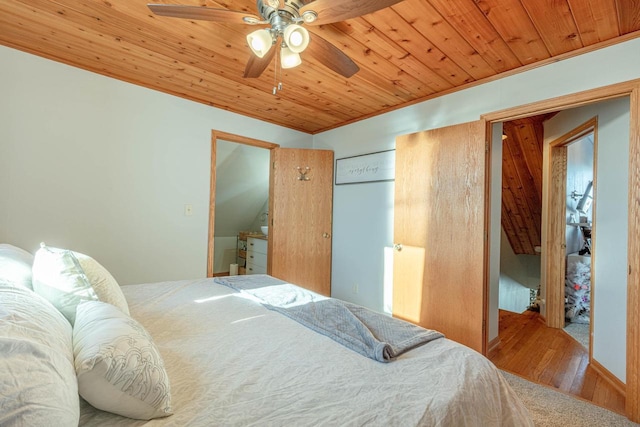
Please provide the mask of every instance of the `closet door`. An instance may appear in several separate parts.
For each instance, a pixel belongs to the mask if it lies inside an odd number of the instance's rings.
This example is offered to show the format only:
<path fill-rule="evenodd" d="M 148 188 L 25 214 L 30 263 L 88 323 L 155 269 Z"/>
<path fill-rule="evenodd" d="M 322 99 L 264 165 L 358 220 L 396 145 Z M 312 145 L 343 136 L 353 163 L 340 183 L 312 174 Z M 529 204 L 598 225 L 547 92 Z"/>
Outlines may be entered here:
<path fill-rule="evenodd" d="M 440 331 L 450 338 L 483 353 L 485 349 L 485 322 L 486 314 L 485 291 L 485 211 L 486 192 L 485 161 L 486 121 L 482 120 L 398 137 L 396 141 L 396 163 L 394 225 L 394 270 L 393 315 L 428 328 Z"/>
<path fill-rule="evenodd" d="M 315 292 L 329 296 L 331 292 L 332 198 L 333 184 L 333 151 L 327 150 L 276 148 L 271 151 L 272 170 L 270 176 L 268 273 L 273 276 L 307 288 Z"/>

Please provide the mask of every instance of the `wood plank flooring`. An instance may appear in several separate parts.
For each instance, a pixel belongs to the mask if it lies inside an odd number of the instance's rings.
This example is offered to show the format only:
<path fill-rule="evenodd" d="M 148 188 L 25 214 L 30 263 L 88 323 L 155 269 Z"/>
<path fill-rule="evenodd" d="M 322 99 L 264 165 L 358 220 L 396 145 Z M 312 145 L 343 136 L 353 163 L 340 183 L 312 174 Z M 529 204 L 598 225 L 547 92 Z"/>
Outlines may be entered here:
<path fill-rule="evenodd" d="M 489 359 L 499 368 L 537 383 L 553 387 L 561 391 L 578 397 L 621 414 L 625 414 L 625 397 L 589 365 L 588 351 L 561 329 L 547 328 L 537 312 L 527 311 L 521 314 L 500 310 L 499 315 L 499 344 L 489 355 Z"/>

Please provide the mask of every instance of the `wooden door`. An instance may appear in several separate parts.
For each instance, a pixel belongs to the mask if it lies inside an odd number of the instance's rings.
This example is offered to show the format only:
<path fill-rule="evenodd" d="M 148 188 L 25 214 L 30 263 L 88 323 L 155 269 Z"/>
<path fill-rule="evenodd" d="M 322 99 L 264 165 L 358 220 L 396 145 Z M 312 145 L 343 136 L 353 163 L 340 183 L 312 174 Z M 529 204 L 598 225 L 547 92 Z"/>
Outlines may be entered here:
<path fill-rule="evenodd" d="M 566 208 L 567 158 L 567 146 L 551 146 L 550 151 L 550 174 L 547 207 L 547 238 L 545 243 L 546 249 L 544 254 L 546 267 L 544 272 L 546 285 L 546 323 L 548 327 L 557 328 L 565 328 L 565 294 L 564 290 L 566 270 Z"/>
<path fill-rule="evenodd" d="M 483 353 L 485 349 L 486 292 L 485 247 L 486 225 L 485 217 L 487 196 L 485 142 L 486 128 L 484 120 L 472 122 L 398 137 L 396 141 L 396 162 L 394 228 L 394 242 L 393 315 L 431 329 L 439 330 L 450 338 Z"/>
<path fill-rule="evenodd" d="M 331 255 L 333 168 L 333 151 L 320 150 L 277 148 L 271 151 L 272 170 L 270 176 L 268 273 L 273 276 L 307 288 L 315 292 L 329 296 L 331 292 Z"/>

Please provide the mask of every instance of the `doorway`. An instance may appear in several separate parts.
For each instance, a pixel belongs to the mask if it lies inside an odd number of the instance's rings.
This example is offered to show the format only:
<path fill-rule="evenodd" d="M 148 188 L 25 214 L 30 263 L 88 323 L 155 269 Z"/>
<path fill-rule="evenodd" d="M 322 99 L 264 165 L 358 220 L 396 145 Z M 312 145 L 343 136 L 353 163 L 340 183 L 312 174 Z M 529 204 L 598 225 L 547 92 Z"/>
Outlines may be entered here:
<path fill-rule="evenodd" d="M 227 264 L 231 265 L 235 259 L 236 249 L 236 239 L 231 236 L 223 236 L 229 232 L 222 233 L 221 238 L 218 242 L 220 247 L 216 251 L 216 198 L 217 194 L 216 190 L 218 182 L 217 169 L 218 141 L 222 141 L 223 146 L 230 143 L 239 144 L 254 149 L 261 149 L 272 150 L 280 146 L 277 144 L 271 143 L 225 132 L 213 130 L 211 142 L 211 163 L 210 186 L 209 226 L 208 239 L 207 272 L 207 277 L 213 277 L 216 273 L 216 269 L 224 275 L 224 270 Z M 267 190 L 267 200 L 270 190 L 270 184 Z M 269 182 L 269 174 L 267 169 L 267 182 Z M 262 221 L 260 210 L 258 220 Z"/>
<path fill-rule="evenodd" d="M 246 256 L 242 256 L 246 248 L 246 240 L 243 235 L 262 235 L 261 226 L 267 226 L 269 190 L 269 172 L 270 154 L 268 149 L 218 139 L 216 145 L 216 168 L 214 248 L 213 276 L 245 273 Z"/>
<path fill-rule="evenodd" d="M 544 126 L 548 120 L 552 120 L 557 113 L 548 113 L 502 123 L 502 193 L 499 292 L 499 309 L 519 313 L 529 310 L 539 311 L 541 272 L 541 252 L 542 194 Z M 553 175 L 549 181 L 555 185 L 550 194 L 556 196 L 558 223 L 548 229 L 565 232 L 564 250 L 553 256 L 553 262 L 547 265 L 557 270 L 557 277 L 548 281 L 559 281 L 567 286 L 561 299 L 567 298 L 566 308 L 560 300 L 554 303 L 562 305 L 553 311 L 564 314 L 571 323 L 566 331 L 588 349 L 590 301 L 590 270 L 592 213 L 594 165 L 594 137 L 598 119 L 594 118 L 572 130 L 552 143 L 551 156 L 559 156 L 551 161 Z"/>
<path fill-rule="evenodd" d="M 544 122 L 556 114 L 549 113 L 539 115 L 512 120 L 502 123 L 501 163 L 502 167 L 500 228 L 499 277 L 499 309 L 519 313 L 535 308 L 535 301 L 540 285 L 542 202 Z"/>
<path fill-rule="evenodd" d="M 550 272 L 559 276 L 548 276 L 548 287 L 553 286 L 559 281 L 563 283 L 559 299 L 549 299 L 548 304 L 558 305 L 551 312 L 564 312 L 564 330 L 585 348 L 590 350 L 591 334 L 591 315 L 593 308 L 591 296 L 594 292 L 594 279 L 591 273 L 595 257 L 595 242 L 592 238 L 592 231 L 595 227 L 595 206 L 594 202 L 598 131 L 598 117 L 594 117 L 550 143 L 550 161 L 553 166 L 551 172 L 551 182 L 564 183 L 564 193 L 550 193 L 548 203 L 558 205 L 549 208 L 549 212 L 555 212 L 560 215 L 548 219 L 551 224 L 548 239 L 554 247 L 564 247 L 564 252 L 556 254 L 561 258 L 550 260 L 552 265 L 561 267 Z M 562 226 L 564 223 L 564 235 L 560 234 Z M 564 245 L 555 242 L 564 239 Z M 589 352 L 591 362 L 592 352 Z"/>
<path fill-rule="evenodd" d="M 633 168 L 629 169 L 630 140 L 633 148 L 634 139 L 629 136 L 631 121 L 631 130 L 636 119 L 628 110 L 630 98 L 623 96 L 615 100 L 601 100 L 597 102 L 582 102 L 572 108 L 562 108 L 557 115 L 544 123 L 546 145 L 543 147 L 544 159 L 555 159 L 544 163 L 544 176 L 548 177 L 543 192 L 543 200 L 556 196 L 561 202 L 555 203 L 545 202 L 542 236 L 542 278 L 543 286 L 540 297 L 542 315 L 548 326 L 563 328 L 565 323 L 564 286 L 565 282 L 564 271 L 567 249 L 566 233 L 571 223 L 567 208 L 574 212 L 585 193 L 589 192 L 587 187 L 588 181 L 593 181 L 592 186 L 596 188 L 595 181 L 601 178 L 609 181 L 605 193 L 617 193 L 608 222 L 620 224 L 623 229 L 621 238 L 618 231 L 601 233 L 611 242 L 610 254 L 616 256 L 606 262 L 609 266 L 604 267 L 604 261 L 592 272 L 606 268 L 618 276 L 609 275 L 606 286 L 613 286 L 609 292 L 599 289 L 596 317 L 599 329 L 594 332 L 598 348 L 593 354 L 594 363 L 588 365 L 597 370 L 603 380 L 624 393 L 625 366 L 629 368 L 633 358 L 625 358 L 625 343 L 629 341 L 630 324 L 626 323 L 626 305 L 633 293 L 630 286 L 627 294 L 627 234 L 633 235 L 632 225 L 627 229 L 627 215 L 630 208 L 626 184 L 633 181 Z M 614 148 L 618 153 L 615 161 L 598 159 L 596 169 L 600 166 L 607 171 L 605 179 L 600 176 L 589 179 L 585 177 L 579 188 L 567 187 L 566 158 L 551 156 L 551 142 L 562 139 L 565 146 L 592 131 L 584 127 L 577 131 L 570 131 L 599 113 L 603 118 L 604 130 L 602 135 L 595 134 L 595 139 L 602 137 L 607 145 L 607 153 L 601 153 L 600 157 L 607 157 Z M 548 271 L 556 271 L 560 280 L 550 281 Z M 626 380 L 627 399 L 632 386 L 631 380 Z M 542 373 L 542 367 L 554 367 L 547 362 L 541 365 L 537 374 Z M 563 171 L 565 177 L 557 178 L 556 170 Z M 615 128 L 622 131 L 619 135 L 609 133 Z M 555 234 L 561 236 L 559 240 L 550 239 Z M 556 348 L 561 354 L 565 354 L 565 348 Z M 532 359 L 532 363 L 540 363 L 545 361 Z M 551 343 L 539 343 L 537 348 Z M 603 202 L 599 201 L 599 209 L 603 208 Z M 571 138 L 561 138 L 569 133 Z M 553 303 L 560 300 L 559 306 Z M 497 133 L 494 128 L 493 137 Z"/>

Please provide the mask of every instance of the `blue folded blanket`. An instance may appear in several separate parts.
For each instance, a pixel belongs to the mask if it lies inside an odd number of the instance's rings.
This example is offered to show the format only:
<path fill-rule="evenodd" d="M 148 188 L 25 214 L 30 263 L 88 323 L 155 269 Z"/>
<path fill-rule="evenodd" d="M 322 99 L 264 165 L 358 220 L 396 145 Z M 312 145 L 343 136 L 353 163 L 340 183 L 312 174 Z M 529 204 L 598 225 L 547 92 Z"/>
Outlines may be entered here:
<path fill-rule="evenodd" d="M 215 278 L 216 282 L 252 296 L 267 308 L 281 313 L 309 328 L 328 337 L 352 350 L 376 361 L 389 362 L 403 353 L 444 336 L 439 332 L 426 329 L 399 319 L 384 315 L 354 304 L 323 296 L 267 275 L 242 275 Z"/>

